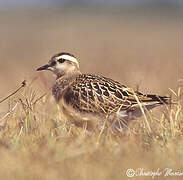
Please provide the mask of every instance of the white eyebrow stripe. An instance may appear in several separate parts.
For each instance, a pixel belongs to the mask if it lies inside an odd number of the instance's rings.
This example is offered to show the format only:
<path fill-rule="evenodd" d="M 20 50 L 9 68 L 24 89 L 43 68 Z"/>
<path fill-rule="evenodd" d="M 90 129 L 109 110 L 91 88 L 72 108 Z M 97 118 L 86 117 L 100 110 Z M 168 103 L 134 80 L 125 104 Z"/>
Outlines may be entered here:
<path fill-rule="evenodd" d="M 63 59 L 71 61 L 77 64 L 78 68 L 79 66 L 79 64 L 76 58 L 68 55 L 61 55 L 60 58 L 64 58 Z"/>
<path fill-rule="evenodd" d="M 62 58 L 66 60 L 71 60 L 69 61 L 77 62 L 76 58 L 73 57 L 68 55 L 61 55 L 60 58 Z"/>

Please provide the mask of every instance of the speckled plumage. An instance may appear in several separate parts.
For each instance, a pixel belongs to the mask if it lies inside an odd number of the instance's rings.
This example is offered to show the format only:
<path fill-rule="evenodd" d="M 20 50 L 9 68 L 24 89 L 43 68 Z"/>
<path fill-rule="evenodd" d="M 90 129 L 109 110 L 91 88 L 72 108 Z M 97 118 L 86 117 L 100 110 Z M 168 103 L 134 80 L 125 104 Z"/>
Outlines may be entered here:
<path fill-rule="evenodd" d="M 57 79 L 55 84 L 52 90 L 53 95 L 57 103 L 64 109 L 63 112 L 69 113 L 68 108 L 72 108 L 75 113 L 80 114 L 82 118 L 85 113 L 85 120 L 87 114 L 103 117 L 109 118 L 113 117 L 117 117 L 124 122 L 124 120 L 127 122 L 138 117 L 142 115 L 141 108 L 140 110 L 139 101 L 145 110 L 149 110 L 157 106 L 164 104 L 168 104 L 169 98 L 165 96 L 149 95 L 145 95 L 139 92 L 135 92 L 130 88 L 123 85 L 118 82 L 106 77 L 90 74 L 81 74 L 79 67 L 75 63 L 75 59 L 73 62 L 65 60 L 61 63 L 63 64 L 58 66 L 56 60 L 63 57 L 64 53 L 60 53 L 60 54 L 53 56 L 50 63 L 57 67 L 57 69 L 52 71 L 57 75 Z M 73 112 L 72 117 L 74 120 L 74 114 Z M 80 127 L 83 123 L 79 123 Z M 67 55 L 71 55 L 68 52 Z M 81 122 L 85 122 L 83 119 Z M 73 55 L 71 56 L 75 58 Z M 41 69 L 42 67 L 37 70 Z"/>
<path fill-rule="evenodd" d="M 132 89 L 126 87 L 126 86 L 122 85 L 118 82 L 106 77 L 89 74 L 81 74 L 72 79 L 57 79 L 55 87 L 54 85 L 53 90 L 53 94 L 60 94 L 56 97 L 56 101 L 59 102 L 59 100 L 63 98 L 66 103 L 71 105 L 75 109 L 81 112 L 94 113 L 109 115 L 116 112 L 121 111 L 131 111 L 136 109 L 134 108 L 138 103 L 135 97 L 136 96 L 142 104 L 145 103 L 146 105 L 150 104 L 159 105 L 167 102 L 168 98 L 154 95 L 144 95 L 139 92 L 133 92 Z M 59 86 L 62 90 L 55 88 Z M 64 88 L 63 94 L 61 93 Z M 65 85 L 65 81 L 67 82 Z"/>

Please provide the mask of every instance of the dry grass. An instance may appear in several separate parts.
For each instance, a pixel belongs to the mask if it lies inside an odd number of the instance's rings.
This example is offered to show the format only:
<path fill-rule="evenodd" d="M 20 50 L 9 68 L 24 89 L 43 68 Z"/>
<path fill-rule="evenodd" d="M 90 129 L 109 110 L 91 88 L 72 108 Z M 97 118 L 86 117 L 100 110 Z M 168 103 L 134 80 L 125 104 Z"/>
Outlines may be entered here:
<path fill-rule="evenodd" d="M 141 168 L 152 170 L 171 168 L 175 171 L 182 170 L 183 162 L 183 139 L 182 80 L 183 75 L 182 29 L 183 25 L 182 20 L 164 17 L 158 18 L 151 18 L 133 17 L 118 13 L 112 14 L 106 12 L 102 14 L 95 14 L 83 12 L 72 14 L 68 12 L 61 12 L 57 9 L 41 10 L 34 10 L 20 11 L 16 13 L 8 12 L 1 12 L 0 19 L 7 23 L 0 29 L 0 33 L 5 35 L 1 38 L 0 50 L 1 48 L 0 63 L 2 68 L 0 73 L 1 90 L 0 95 L 2 99 L 24 79 L 27 79 L 28 83 L 26 87 L 22 89 L 14 96 L 0 104 L 0 165 L 0 179 L 95 179 L 128 179 L 125 174 L 127 168 Z M 131 123 L 129 129 L 129 134 L 125 136 L 118 134 L 112 134 L 108 132 L 88 134 L 84 129 L 79 129 L 66 121 L 58 111 L 54 100 L 50 93 L 50 88 L 53 81 L 49 74 L 43 73 L 38 78 L 35 69 L 47 61 L 49 56 L 61 49 L 72 52 L 80 56 L 82 69 L 86 72 L 91 72 L 111 77 L 134 88 L 138 85 L 141 91 L 151 93 L 156 92 L 162 95 L 171 94 L 177 104 L 171 107 L 161 107 L 146 115 L 150 130 L 147 127 L 147 123 L 143 117 Z M 151 177 L 134 177 L 141 179 L 151 179 Z M 169 175 L 166 179 L 173 179 Z"/>
<path fill-rule="evenodd" d="M 9 101 L 9 109 L 5 118 L 1 119 L 0 149 L 2 169 L 0 169 L 1 178 L 4 179 L 91 179 L 112 179 L 110 178 L 120 179 L 125 177 L 125 172 L 127 168 L 143 168 L 153 170 L 162 169 L 168 167 L 178 171 L 183 164 L 182 151 L 183 115 L 181 98 L 182 92 L 181 87 L 176 94 L 177 104 L 172 107 L 168 107 L 162 108 L 162 112 L 156 115 L 152 112 L 147 115 L 147 119 L 150 126 L 151 132 L 147 127 L 146 121 L 142 118 L 132 122 L 130 126 L 128 135 L 124 136 L 121 134 L 113 134 L 109 132 L 97 133 L 89 133 L 83 129 L 77 128 L 73 125 L 66 122 L 64 118 L 59 112 L 53 98 L 49 95 L 43 96 L 35 90 L 38 79 L 20 91 L 14 100 Z"/>

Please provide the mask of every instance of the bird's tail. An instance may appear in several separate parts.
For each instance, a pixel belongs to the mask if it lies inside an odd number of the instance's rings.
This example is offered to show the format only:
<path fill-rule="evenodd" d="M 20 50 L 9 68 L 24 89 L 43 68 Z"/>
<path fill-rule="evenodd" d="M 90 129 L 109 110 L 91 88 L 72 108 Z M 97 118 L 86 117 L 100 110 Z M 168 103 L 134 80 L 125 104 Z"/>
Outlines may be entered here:
<path fill-rule="evenodd" d="M 144 96 L 148 97 L 147 98 L 146 100 L 144 99 L 146 102 L 157 102 L 155 103 L 162 105 L 160 104 L 165 104 L 169 105 L 172 104 L 172 100 L 171 97 L 163 96 L 161 96 L 148 94 Z"/>

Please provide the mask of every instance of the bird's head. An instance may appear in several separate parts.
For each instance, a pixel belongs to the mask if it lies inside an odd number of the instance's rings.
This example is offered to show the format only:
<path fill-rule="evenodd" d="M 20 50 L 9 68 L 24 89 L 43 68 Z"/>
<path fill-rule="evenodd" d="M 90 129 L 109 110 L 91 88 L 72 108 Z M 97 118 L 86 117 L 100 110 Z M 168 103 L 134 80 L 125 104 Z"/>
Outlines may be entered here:
<path fill-rule="evenodd" d="M 74 72 L 79 71 L 79 64 L 75 56 L 69 53 L 65 53 L 64 52 L 57 54 L 52 57 L 47 64 L 38 68 L 37 71 L 46 70 L 52 71 L 57 77 L 57 78 L 61 77 L 66 74 Z"/>

